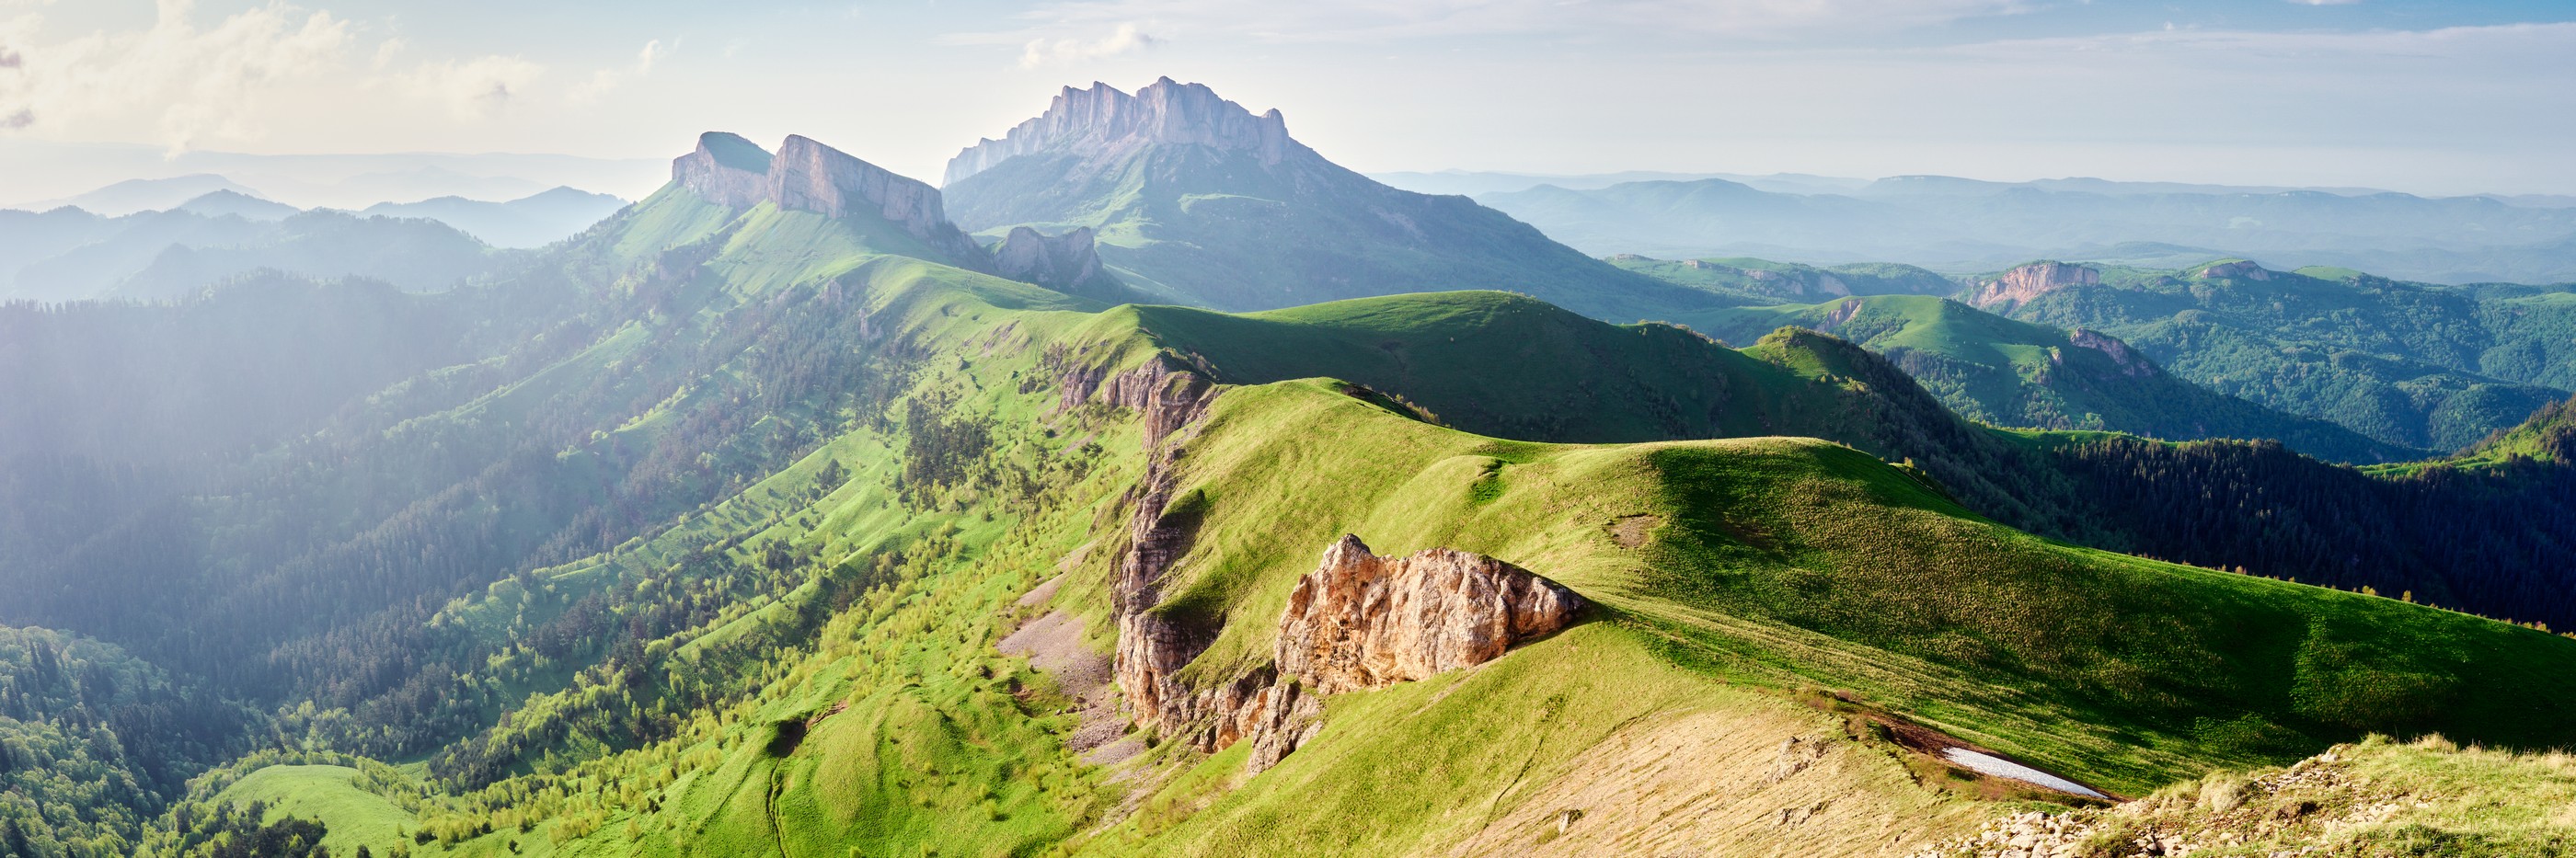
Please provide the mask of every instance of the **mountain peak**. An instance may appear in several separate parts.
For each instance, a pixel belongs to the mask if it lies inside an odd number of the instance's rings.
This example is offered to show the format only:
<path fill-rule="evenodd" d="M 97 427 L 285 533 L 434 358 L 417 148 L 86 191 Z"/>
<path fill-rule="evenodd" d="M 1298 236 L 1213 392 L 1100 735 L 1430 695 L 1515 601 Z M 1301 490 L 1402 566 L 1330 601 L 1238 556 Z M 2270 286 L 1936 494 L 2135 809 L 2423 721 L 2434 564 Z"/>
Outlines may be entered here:
<path fill-rule="evenodd" d="M 1166 75 L 1130 95 L 1100 81 L 1087 88 L 1065 87 L 1042 115 L 1011 129 L 1001 140 L 984 139 L 960 152 L 947 166 L 943 183 L 951 184 L 1020 155 L 1079 148 L 1089 153 L 1122 153 L 1134 147 L 1150 145 L 1200 145 L 1222 150 L 1254 152 L 1264 165 L 1277 164 L 1295 144 L 1285 129 L 1284 115 L 1276 109 L 1257 115 L 1199 83 L 1179 83 Z"/>
<path fill-rule="evenodd" d="M 739 136 L 719 131 L 702 134 L 696 150 L 673 161 L 673 181 L 712 203 L 744 209 L 769 201 L 782 209 L 811 212 L 834 218 L 869 215 L 881 217 L 958 263 L 980 268 L 985 255 L 980 247 L 947 219 L 940 191 L 920 181 L 897 174 L 803 136 L 790 135 L 774 154 Z"/>

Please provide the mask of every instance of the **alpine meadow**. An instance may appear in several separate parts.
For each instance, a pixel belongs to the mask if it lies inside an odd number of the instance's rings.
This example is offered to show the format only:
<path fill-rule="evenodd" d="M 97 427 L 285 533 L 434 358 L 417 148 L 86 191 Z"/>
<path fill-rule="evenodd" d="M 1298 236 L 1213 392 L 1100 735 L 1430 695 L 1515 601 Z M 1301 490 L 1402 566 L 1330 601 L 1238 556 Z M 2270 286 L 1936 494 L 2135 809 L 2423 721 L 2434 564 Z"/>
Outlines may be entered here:
<path fill-rule="evenodd" d="M 2060 2 L 1413 4 L 1074 3 L 506 7 L 121 1 L 1 10 L 0 304 L 0 858 L 1421 856 L 1872 856 L 1934 858 L 2576 856 L 2576 178 L 2562 148 L 2576 101 L 2576 11 L 2515 2 L 2184 4 L 2152 13 Z M 2402 112 L 2476 124 L 2430 137 Z"/>

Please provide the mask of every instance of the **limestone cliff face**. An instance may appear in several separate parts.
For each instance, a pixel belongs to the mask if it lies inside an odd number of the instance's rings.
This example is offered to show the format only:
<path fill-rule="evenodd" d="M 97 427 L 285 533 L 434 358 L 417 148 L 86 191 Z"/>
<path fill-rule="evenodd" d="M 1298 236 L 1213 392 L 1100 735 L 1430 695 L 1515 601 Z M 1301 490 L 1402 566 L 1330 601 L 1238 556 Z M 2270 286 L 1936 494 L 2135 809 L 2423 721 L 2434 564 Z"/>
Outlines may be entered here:
<path fill-rule="evenodd" d="M 1402 558 L 1376 557 L 1356 535 L 1346 535 L 1326 551 L 1318 569 L 1298 581 L 1280 625 L 1276 655 L 1277 670 L 1320 695 L 1375 688 L 1480 664 L 1501 656 L 1511 645 L 1563 629 L 1583 607 L 1582 598 L 1559 585 L 1507 563 L 1472 553 L 1437 547 Z"/>
<path fill-rule="evenodd" d="M 1287 134 L 1282 113 L 1274 109 L 1257 116 L 1200 84 L 1180 84 L 1165 76 L 1131 95 L 1097 81 L 1090 89 L 1064 88 L 1045 113 L 1010 130 L 1001 140 L 983 139 L 954 157 L 946 168 L 943 184 L 951 184 L 1018 156 L 1044 152 L 1080 150 L 1104 159 L 1121 157 L 1139 147 L 1161 144 L 1188 144 L 1255 153 L 1263 164 L 1276 164 L 1296 146 Z"/>
<path fill-rule="evenodd" d="M 983 249 L 945 217 L 940 192 L 927 184 L 898 175 L 805 137 L 789 136 L 774 156 L 736 135 L 713 131 L 702 136 L 697 150 L 673 161 L 673 181 L 713 203 L 741 209 L 769 201 L 786 210 L 811 212 L 834 218 L 861 216 L 881 218 L 965 267 L 989 271 L 992 262 Z"/>
<path fill-rule="evenodd" d="M 1994 279 L 1980 284 L 1970 303 L 1980 308 L 2022 304 L 2059 289 L 2075 285 L 2094 285 L 2100 282 L 2098 271 L 2085 266 L 2056 262 L 2037 262 L 2014 268 Z"/>
<path fill-rule="evenodd" d="M 733 208 L 748 208 L 768 199 L 768 176 L 773 160 L 771 155 L 746 139 L 726 132 L 703 133 L 695 150 L 673 161 L 673 181 L 711 202 Z"/>
<path fill-rule="evenodd" d="M 1014 227 L 993 250 L 996 272 L 1005 277 L 1035 284 L 1065 293 L 1108 299 L 1120 298 L 1121 285 L 1105 271 L 1096 251 L 1093 231 L 1087 227 L 1080 227 L 1056 236 L 1047 236 L 1028 226 Z"/>

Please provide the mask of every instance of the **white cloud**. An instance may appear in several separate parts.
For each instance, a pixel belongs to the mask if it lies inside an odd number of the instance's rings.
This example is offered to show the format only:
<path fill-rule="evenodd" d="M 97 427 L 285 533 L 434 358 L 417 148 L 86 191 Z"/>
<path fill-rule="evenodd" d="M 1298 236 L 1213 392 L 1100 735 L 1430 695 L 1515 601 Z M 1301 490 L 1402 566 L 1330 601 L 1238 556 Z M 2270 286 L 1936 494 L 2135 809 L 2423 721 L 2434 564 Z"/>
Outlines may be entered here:
<path fill-rule="evenodd" d="M 596 70 L 590 79 L 574 86 L 567 93 L 568 100 L 576 104 L 591 104 L 631 80 L 647 77 L 661 57 L 668 52 L 660 40 L 651 40 L 643 46 L 633 64 L 628 67 Z"/>
<path fill-rule="evenodd" d="M 1061 63 L 1108 58 L 1148 49 L 1159 43 L 1158 38 L 1145 33 L 1135 22 L 1123 22 L 1107 35 L 1093 40 L 1067 39 L 1036 39 L 1025 43 L 1019 62 L 1020 67 L 1026 69 Z"/>
<path fill-rule="evenodd" d="M 519 58 L 494 55 L 459 61 L 442 61 L 424 64 L 403 76 L 403 83 L 414 94 L 445 105 L 459 120 L 478 120 L 497 115 L 514 100 L 524 95 L 545 70 L 544 66 Z"/>
<path fill-rule="evenodd" d="M 90 34 L 50 45 L 31 44 L 26 38 L 42 22 L 30 15 L 0 28 L 0 41 L 10 41 L 15 73 L 0 79 L 0 114 L 15 128 L 54 123 L 97 124 L 148 132 L 176 152 L 202 137 L 248 138 L 262 132 L 257 118 L 268 93 L 281 82 L 308 79 L 338 65 L 353 41 L 347 22 L 323 11 L 304 14 L 276 2 L 239 12 L 204 30 L 190 22 L 193 0 L 159 0 L 153 25 L 138 31 Z"/>

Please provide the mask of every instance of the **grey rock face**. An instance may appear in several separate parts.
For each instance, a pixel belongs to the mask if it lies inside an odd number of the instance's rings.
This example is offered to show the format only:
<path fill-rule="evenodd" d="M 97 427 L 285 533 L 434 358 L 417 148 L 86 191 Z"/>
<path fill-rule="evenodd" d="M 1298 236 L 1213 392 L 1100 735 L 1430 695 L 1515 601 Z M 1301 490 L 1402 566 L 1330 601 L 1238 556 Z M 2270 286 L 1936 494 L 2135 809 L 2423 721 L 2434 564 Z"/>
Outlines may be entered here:
<path fill-rule="evenodd" d="M 1289 137 L 1280 111 L 1273 109 L 1257 116 L 1199 83 L 1183 84 L 1164 77 L 1130 95 L 1098 81 L 1090 89 L 1064 88 L 1045 113 L 1010 130 L 1001 140 L 983 139 L 951 159 L 942 184 L 952 184 L 1016 156 L 1043 152 L 1079 150 L 1107 157 L 1121 156 L 1134 148 L 1159 144 L 1197 144 L 1224 150 L 1253 151 L 1264 165 L 1277 164 L 1295 144 Z"/>

